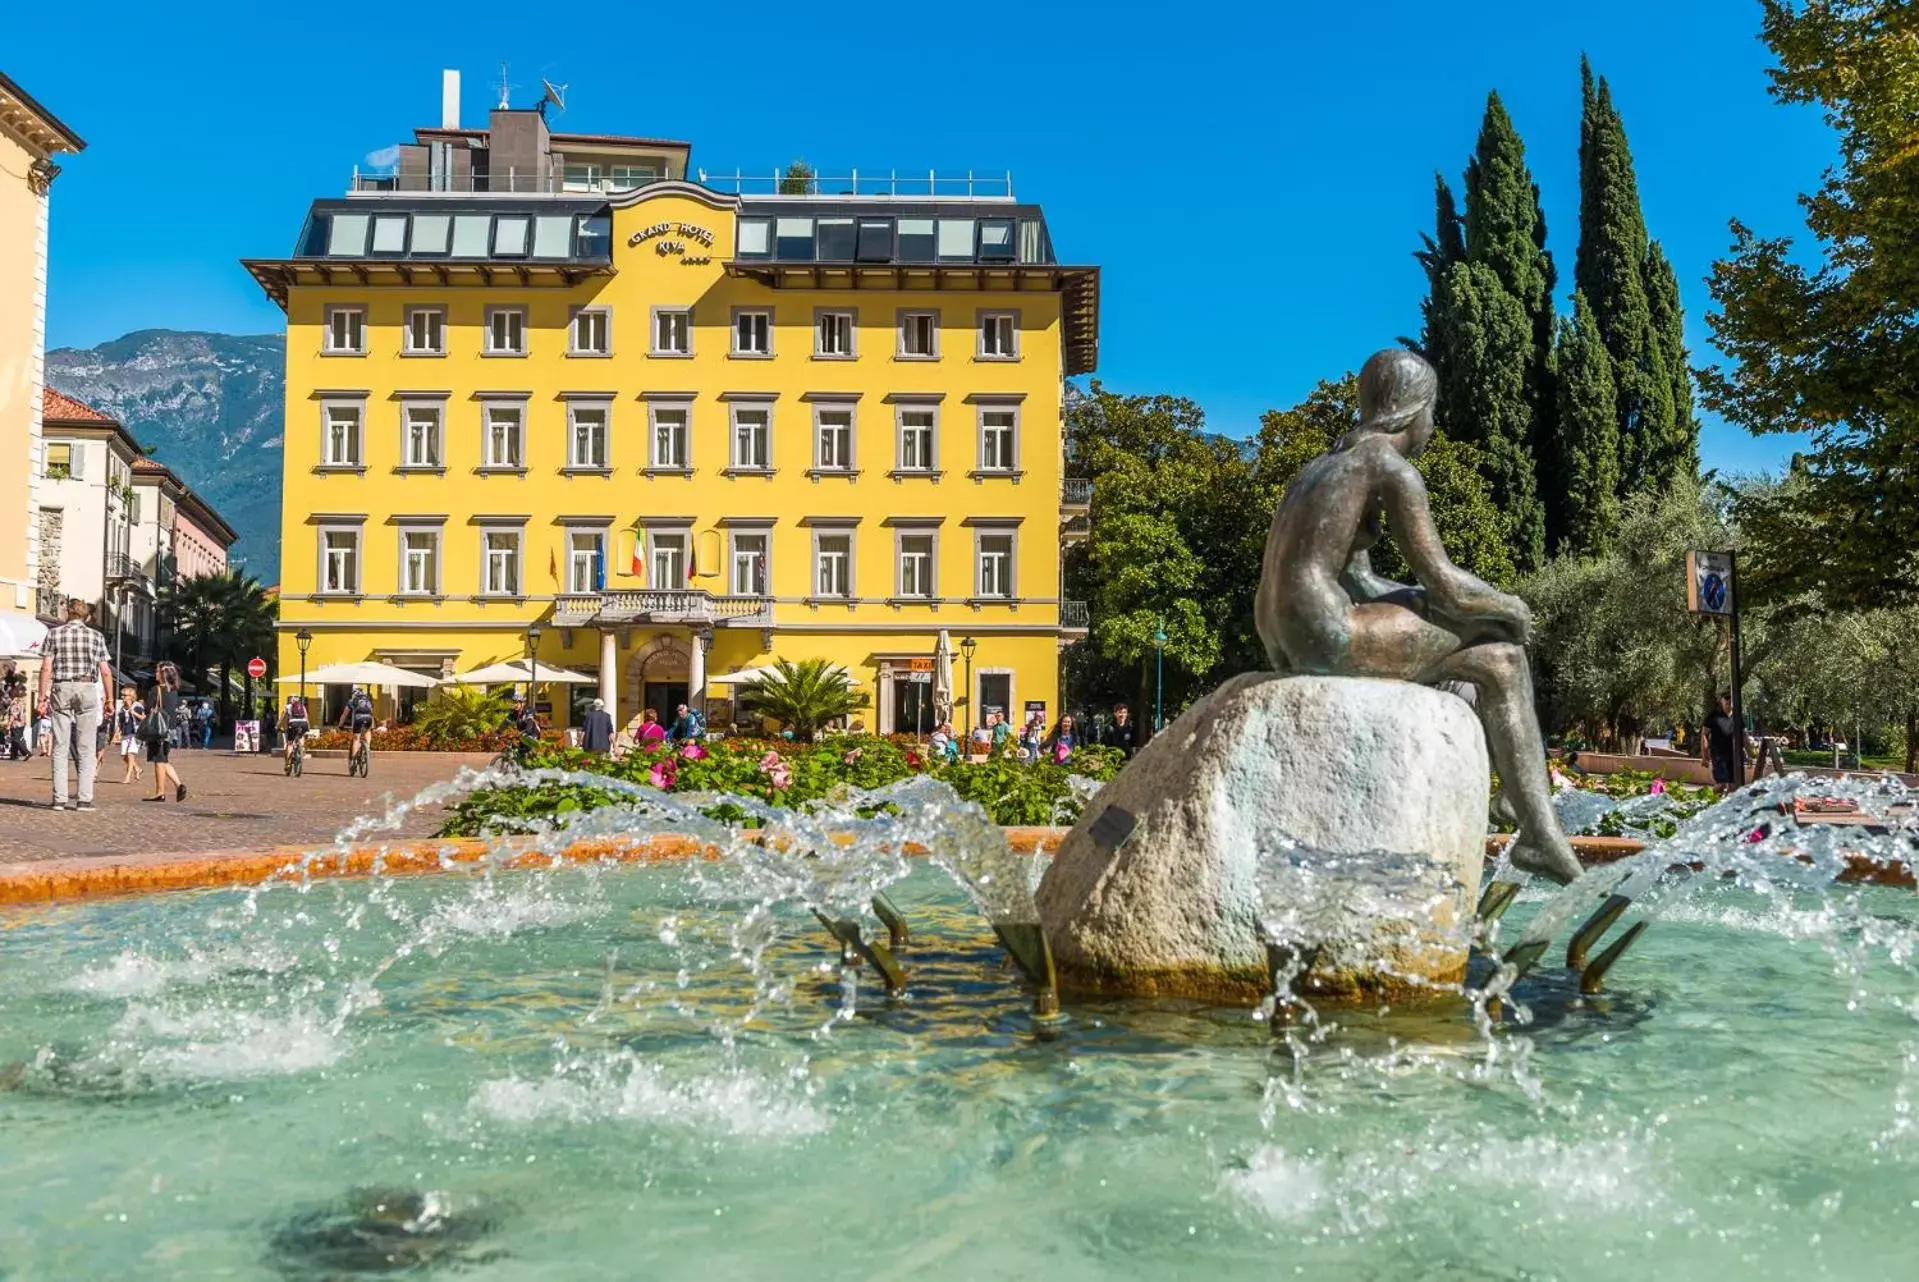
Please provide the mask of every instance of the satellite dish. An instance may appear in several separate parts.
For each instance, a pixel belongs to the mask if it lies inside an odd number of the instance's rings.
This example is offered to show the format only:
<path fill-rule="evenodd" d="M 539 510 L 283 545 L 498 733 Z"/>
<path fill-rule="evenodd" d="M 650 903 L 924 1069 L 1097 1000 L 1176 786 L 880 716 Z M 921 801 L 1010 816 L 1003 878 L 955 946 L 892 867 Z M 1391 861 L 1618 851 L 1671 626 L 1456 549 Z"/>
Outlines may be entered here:
<path fill-rule="evenodd" d="M 564 94 L 568 86 L 563 84 L 556 86 L 543 78 L 542 83 L 544 91 L 540 106 L 543 111 L 545 106 L 550 101 L 562 114 L 566 108 Z"/>

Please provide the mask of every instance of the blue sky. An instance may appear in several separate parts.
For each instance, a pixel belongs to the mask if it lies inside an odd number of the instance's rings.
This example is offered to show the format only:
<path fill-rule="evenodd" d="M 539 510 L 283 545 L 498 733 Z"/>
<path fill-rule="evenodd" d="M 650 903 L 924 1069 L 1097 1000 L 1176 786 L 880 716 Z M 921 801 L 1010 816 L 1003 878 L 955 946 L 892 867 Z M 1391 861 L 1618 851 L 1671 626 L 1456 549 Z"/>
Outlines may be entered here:
<path fill-rule="evenodd" d="M 1832 138 L 1816 115 L 1769 99 L 1754 0 L 1628 0 L 1568 6 L 1483 0 L 1450 11 L 1394 0 L 1358 5 L 1279 3 L 1165 8 L 1124 0 L 970 12 L 942 6 L 833 11 L 749 3 L 545 9 L 516 4 L 151 5 L 102 0 L 77 28 L 70 12 L 39 5 L 13 15 L 2 68 L 90 142 L 55 186 L 49 345 L 90 345 L 142 327 L 268 332 L 281 321 L 236 260 L 288 253 L 309 199 L 342 193 L 354 163 L 438 119 L 440 67 L 464 71 L 464 123 L 482 122 L 504 59 L 523 106 L 544 77 L 570 85 L 562 129 L 687 138 L 696 167 L 769 171 L 801 156 L 823 171 L 1011 171 L 1019 196 L 1043 203 L 1061 257 L 1103 266 L 1102 379 L 1119 391 L 1181 393 L 1200 401 L 1216 429 L 1238 433 L 1416 327 L 1424 280 L 1410 255 L 1430 223 L 1432 172 L 1463 169 L 1489 89 L 1498 89 L 1527 142 L 1563 284 L 1569 288 L 1577 227 L 1578 58 L 1583 50 L 1612 82 L 1634 149 L 1647 220 L 1678 267 L 1695 361 L 1707 358 L 1705 276 L 1734 215 L 1771 234 L 1799 230 L 1795 199 L 1832 160 Z M 1709 421 L 1702 446 L 1708 465 L 1737 470 L 1778 465 L 1791 446 Z"/>

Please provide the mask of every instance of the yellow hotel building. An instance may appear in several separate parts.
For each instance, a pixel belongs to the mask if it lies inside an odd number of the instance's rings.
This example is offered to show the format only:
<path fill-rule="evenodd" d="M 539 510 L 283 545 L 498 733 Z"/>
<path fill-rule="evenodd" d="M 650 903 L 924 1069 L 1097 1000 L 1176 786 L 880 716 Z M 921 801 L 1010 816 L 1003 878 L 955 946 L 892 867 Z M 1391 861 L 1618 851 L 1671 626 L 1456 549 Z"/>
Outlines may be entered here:
<path fill-rule="evenodd" d="M 687 143 L 551 132 L 540 111 L 494 110 L 485 129 L 460 128 L 453 86 L 441 128 L 418 130 L 391 174 L 357 175 L 348 196 L 314 202 L 292 256 L 245 264 L 288 315 L 279 671 L 298 672 L 297 632 L 311 634 L 307 665 L 374 659 L 438 676 L 524 656 L 533 624 L 538 663 L 595 675 L 598 684 L 545 689 L 559 724 L 577 724 L 583 700 L 600 695 L 621 724 L 640 710 L 704 697 L 716 727 L 728 721 L 726 673 L 817 656 L 845 665 L 871 700 L 862 721 L 879 732 L 932 729 L 927 667 L 945 630 L 957 654 L 972 639 L 955 721 L 1059 708 L 1059 653 L 1088 627 L 1083 605 L 1060 600 L 1062 530 L 1084 511 L 1085 489 L 1063 475 L 1062 380 L 1094 368 L 1098 269 L 1058 263 L 1039 207 L 1012 199 L 1009 181 L 856 179 L 806 182 L 689 181 Z"/>

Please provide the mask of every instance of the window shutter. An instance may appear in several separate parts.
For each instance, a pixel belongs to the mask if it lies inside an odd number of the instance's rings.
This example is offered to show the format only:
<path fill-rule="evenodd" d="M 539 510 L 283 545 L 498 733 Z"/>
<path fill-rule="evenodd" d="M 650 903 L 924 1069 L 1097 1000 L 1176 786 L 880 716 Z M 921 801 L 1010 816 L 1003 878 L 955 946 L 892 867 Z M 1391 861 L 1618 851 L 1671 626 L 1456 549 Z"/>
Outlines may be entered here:
<path fill-rule="evenodd" d="M 71 444 L 69 455 L 69 470 L 71 479 L 79 480 L 84 478 L 84 460 L 86 451 L 82 443 L 76 441 Z"/>

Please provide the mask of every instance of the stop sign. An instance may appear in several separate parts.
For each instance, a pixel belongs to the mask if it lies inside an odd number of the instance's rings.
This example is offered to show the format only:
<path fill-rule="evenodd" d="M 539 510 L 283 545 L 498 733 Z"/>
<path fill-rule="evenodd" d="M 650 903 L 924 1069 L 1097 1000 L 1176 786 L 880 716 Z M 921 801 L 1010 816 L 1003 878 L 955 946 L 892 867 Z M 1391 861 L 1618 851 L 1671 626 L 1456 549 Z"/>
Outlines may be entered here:
<path fill-rule="evenodd" d="M 246 670 L 249 676 L 255 679 L 263 678 L 267 670 L 267 665 L 263 659 L 257 656 L 249 660 Z"/>

